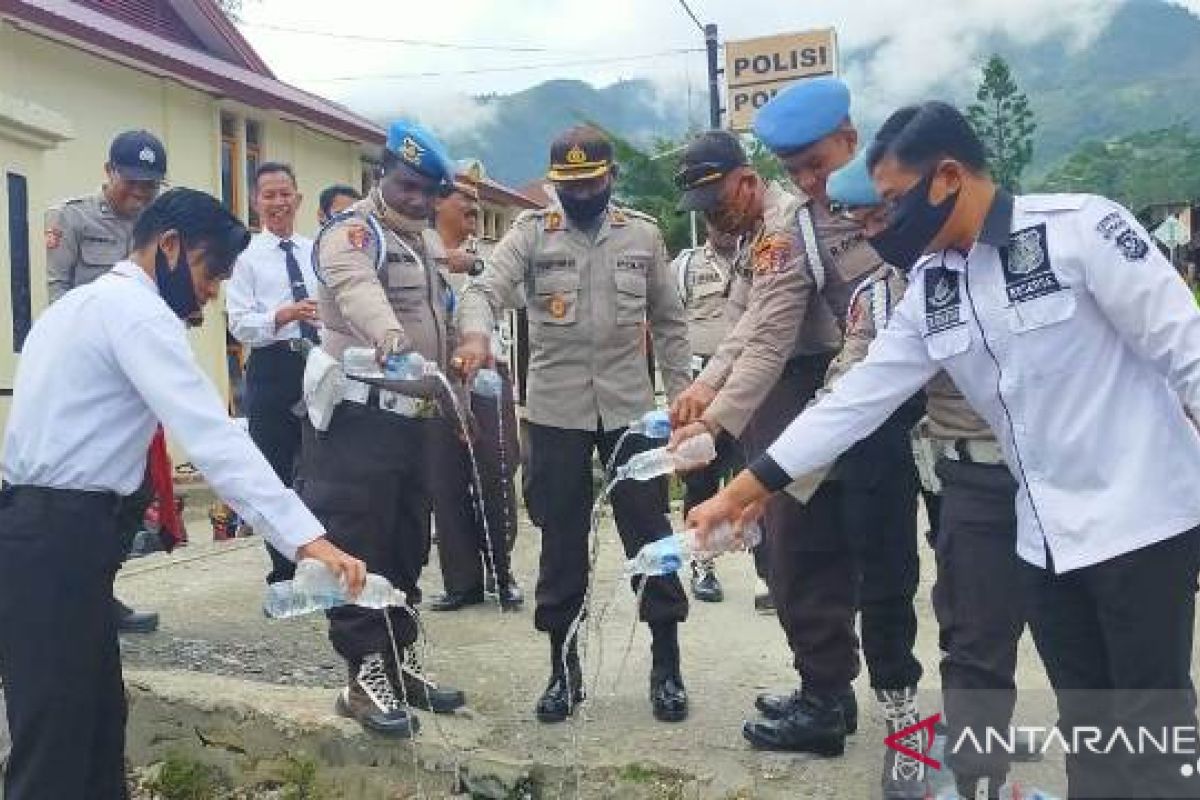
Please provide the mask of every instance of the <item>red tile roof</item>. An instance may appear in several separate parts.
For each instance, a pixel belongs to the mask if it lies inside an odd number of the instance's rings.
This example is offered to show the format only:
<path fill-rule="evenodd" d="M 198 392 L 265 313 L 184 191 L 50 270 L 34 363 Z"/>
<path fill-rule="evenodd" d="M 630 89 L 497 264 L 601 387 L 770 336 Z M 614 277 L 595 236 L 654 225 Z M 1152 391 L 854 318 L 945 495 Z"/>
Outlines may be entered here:
<path fill-rule="evenodd" d="M 349 140 L 380 146 L 387 136 L 381 127 L 340 105 L 277 80 L 219 11 L 220 19 L 210 19 L 225 42 L 247 66 L 242 66 L 74 2 L 59 0 L 0 0 L 0 15 L 19 27 L 53 40 L 80 47 L 143 72 L 171 75 L 183 82 L 258 108 L 268 109 Z M 211 0 L 189 0 L 189 11 L 210 17 L 215 6 Z"/>

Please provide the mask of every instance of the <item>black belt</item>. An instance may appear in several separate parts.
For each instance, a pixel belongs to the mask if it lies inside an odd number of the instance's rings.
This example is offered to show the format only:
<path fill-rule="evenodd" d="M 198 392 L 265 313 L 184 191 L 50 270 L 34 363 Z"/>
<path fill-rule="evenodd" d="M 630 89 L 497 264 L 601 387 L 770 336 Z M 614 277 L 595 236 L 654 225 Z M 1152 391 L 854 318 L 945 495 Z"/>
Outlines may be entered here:
<path fill-rule="evenodd" d="M 782 373 L 783 377 L 793 377 L 810 374 L 815 372 L 824 375 L 834 356 L 829 354 L 803 355 L 795 356 L 786 362 Z"/>
<path fill-rule="evenodd" d="M 19 497 L 39 498 L 48 501 L 67 495 L 102 502 L 111 502 L 114 508 L 122 499 L 121 495 L 110 491 L 99 491 L 46 487 L 20 484 L 16 485 L 4 482 L 0 487 L 0 507 L 7 507 Z"/>

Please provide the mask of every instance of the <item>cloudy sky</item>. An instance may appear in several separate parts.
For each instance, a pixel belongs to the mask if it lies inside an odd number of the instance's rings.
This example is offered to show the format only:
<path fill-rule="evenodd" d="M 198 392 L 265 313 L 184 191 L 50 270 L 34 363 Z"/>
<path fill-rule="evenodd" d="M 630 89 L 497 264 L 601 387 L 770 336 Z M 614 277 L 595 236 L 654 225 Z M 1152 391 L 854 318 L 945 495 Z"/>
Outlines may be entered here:
<path fill-rule="evenodd" d="M 664 88 L 663 96 L 705 107 L 706 78 L 702 36 L 677 0 L 557 0 L 334 0 L 244 0 L 241 29 L 281 78 L 347 104 L 365 114 L 393 114 L 399 107 L 440 128 L 475 125 L 483 113 L 470 98 L 484 93 L 510 93 L 552 78 L 579 78 L 600 86 L 625 78 L 650 78 Z M 1004 33 L 1024 43 L 1050 39 L 1068 48 L 1087 42 L 1125 0 L 818 0 L 688 0 L 700 21 L 718 23 L 723 40 L 834 26 L 843 50 L 869 49 L 873 56 L 846 77 L 861 102 L 895 104 L 920 97 L 932 84 L 948 78 L 972 85 L 971 65 L 977 62 L 989 34 Z M 1200 0 L 1173 0 L 1199 15 Z"/>

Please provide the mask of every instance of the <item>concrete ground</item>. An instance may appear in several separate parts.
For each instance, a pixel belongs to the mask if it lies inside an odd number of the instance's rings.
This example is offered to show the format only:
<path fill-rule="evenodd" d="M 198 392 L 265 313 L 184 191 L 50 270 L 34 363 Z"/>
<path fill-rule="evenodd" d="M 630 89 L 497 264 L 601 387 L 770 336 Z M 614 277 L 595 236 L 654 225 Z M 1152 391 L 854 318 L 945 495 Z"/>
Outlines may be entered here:
<path fill-rule="evenodd" d="M 268 761 L 272 747 L 322 763 L 343 797 L 448 796 L 454 781 L 428 777 L 461 766 L 508 788 L 476 788 L 478 797 L 615 797 L 876 798 L 883 752 L 883 720 L 863 675 L 856 684 L 863 719 L 843 758 L 829 759 L 751 751 L 739 732 L 757 691 L 792 688 L 796 679 L 775 617 L 754 613 L 752 564 L 746 555 L 727 556 L 718 562 L 727 600 L 719 604 L 695 604 L 682 633 L 684 676 L 690 691 L 692 712 L 685 724 L 667 725 L 653 721 L 647 700 L 648 632 L 633 622 L 633 597 L 619 579 L 622 554 L 609 518 L 603 522 L 591 636 L 584 660 L 593 692 L 580 720 L 549 727 L 535 722 L 531 709 L 546 680 L 549 666 L 545 639 L 532 629 L 532 609 L 502 614 L 494 604 L 447 614 L 425 613 L 428 666 L 440 681 L 466 690 L 470 709 L 449 719 L 421 714 L 424 727 L 416 746 L 373 739 L 332 714 L 334 690 L 344 679 L 344 669 L 327 644 L 322 617 L 267 621 L 260 610 L 268 561 L 258 538 L 206 545 L 207 520 L 189 519 L 194 543 L 171 556 L 155 555 L 129 564 L 118 576 L 117 593 L 134 607 L 160 611 L 163 625 L 156 635 L 124 638 L 122 645 L 132 699 L 130 753 L 134 763 L 147 763 L 175 747 L 200 744 L 231 762 Z M 933 556 L 926 550 L 919 596 L 919 656 L 926 669 L 921 705 L 923 715 L 940 709 L 935 623 L 929 603 Z M 1019 723 L 1048 726 L 1054 721 L 1053 704 L 1040 663 L 1027 638 L 1021 645 Z M 539 531 L 525 523 L 513 558 L 519 581 L 531 599 L 536 570 Z M 1018 781 L 1065 794 L 1061 762 L 1054 759 L 1014 768 Z M 435 551 L 422 583 L 427 597 L 441 590 Z M 400 790 L 379 789 L 394 772 Z"/>

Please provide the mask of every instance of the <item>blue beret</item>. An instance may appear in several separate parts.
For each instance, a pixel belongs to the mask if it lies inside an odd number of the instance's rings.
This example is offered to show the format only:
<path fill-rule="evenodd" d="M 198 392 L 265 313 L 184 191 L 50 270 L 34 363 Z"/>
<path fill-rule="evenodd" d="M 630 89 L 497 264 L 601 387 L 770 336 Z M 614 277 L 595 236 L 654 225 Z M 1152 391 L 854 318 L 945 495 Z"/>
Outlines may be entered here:
<path fill-rule="evenodd" d="M 429 131 L 418 123 L 399 119 L 389 125 L 386 148 L 397 156 L 401 161 L 422 174 L 441 182 L 449 182 L 453 177 L 455 170 L 452 162 L 440 141 Z"/>
<path fill-rule="evenodd" d="M 865 149 L 850 162 L 829 176 L 826 186 L 826 192 L 830 201 L 839 203 L 849 207 L 862 207 L 879 205 L 882 201 L 872 181 L 867 166 L 867 154 Z"/>
<path fill-rule="evenodd" d="M 850 93 L 848 87 L 838 78 L 829 76 L 802 80 L 777 94 L 757 112 L 753 125 L 754 134 L 767 148 L 776 153 L 787 153 L 798 150 L 818 141 L 836 130 L 849 115 L 850 105 Z"/>

